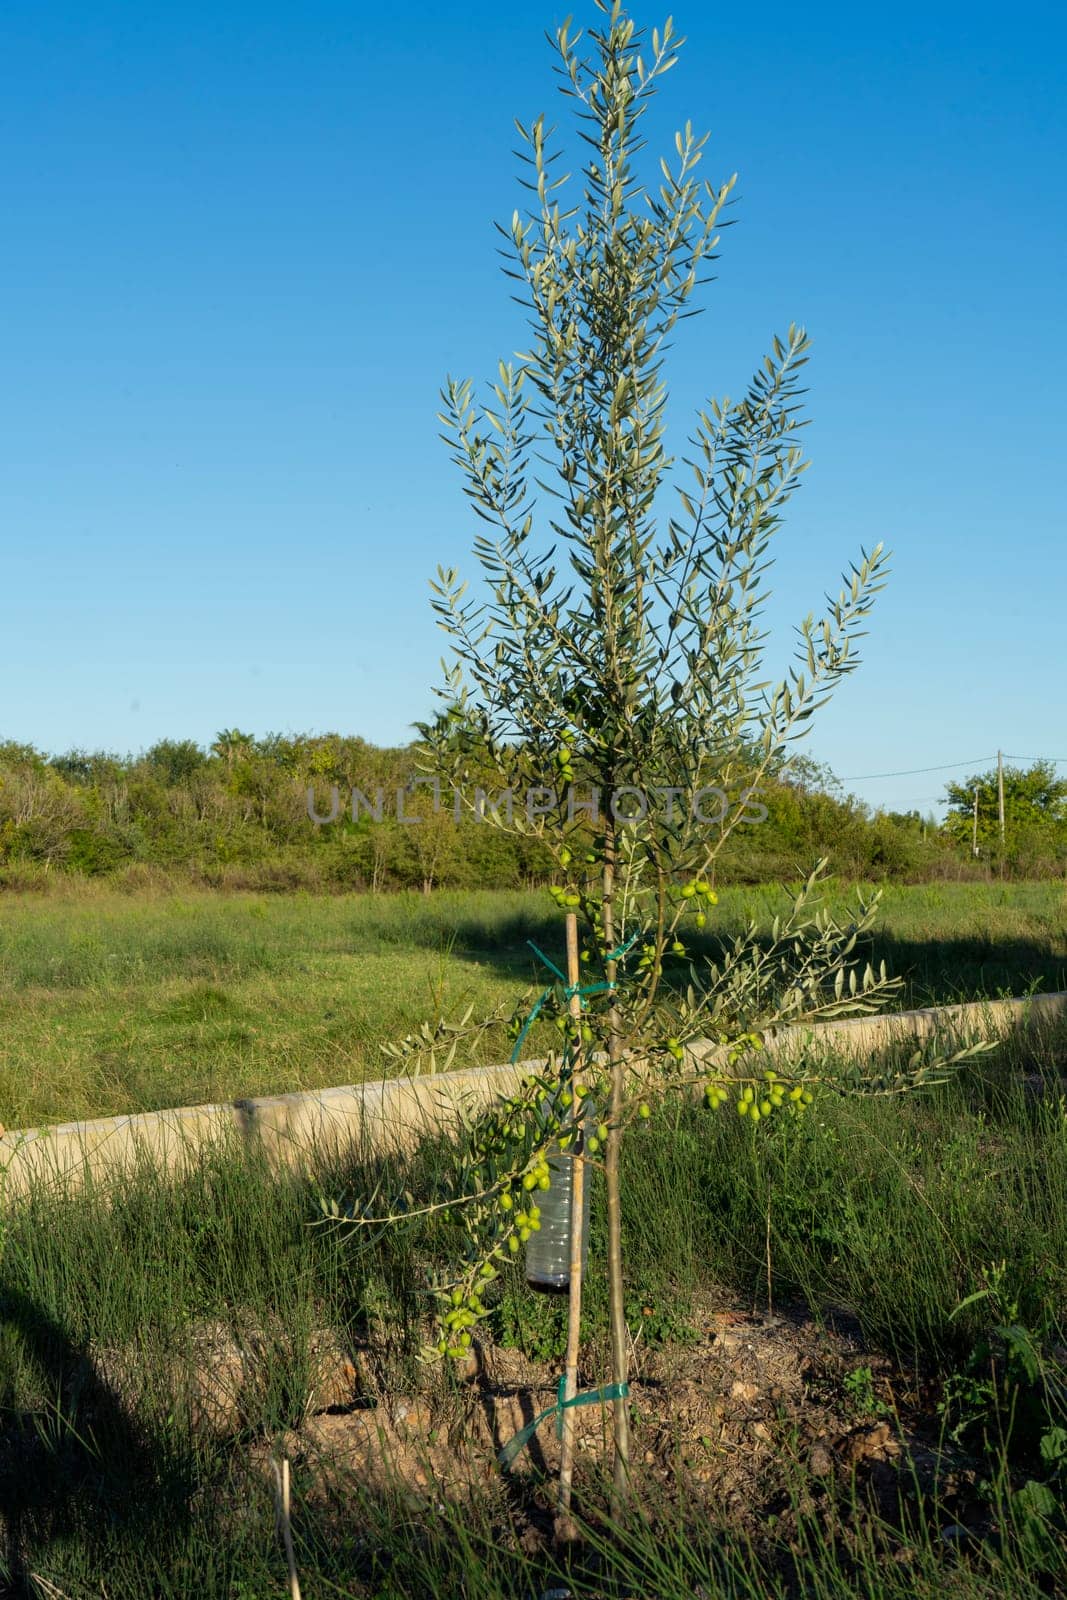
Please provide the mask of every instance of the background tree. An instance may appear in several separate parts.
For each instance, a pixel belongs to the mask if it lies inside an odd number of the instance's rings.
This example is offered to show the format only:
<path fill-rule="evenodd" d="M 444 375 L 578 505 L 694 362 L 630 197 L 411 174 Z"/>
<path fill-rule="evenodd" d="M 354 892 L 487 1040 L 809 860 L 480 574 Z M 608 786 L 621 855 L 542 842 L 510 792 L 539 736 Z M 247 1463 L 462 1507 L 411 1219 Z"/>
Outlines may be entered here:
<path fill-rule="evenodd" d="M 208 757 L 194 740 L 175 740 L 165 739 L 159 741 L 145 752 L 143 761 L 164 785 L 177 786 L 199 772 L 206 765 Z"/>
<path fill-rule="evenodd" d="M 1005 840 L 1001 847 L 999 820 L 998 775 L 997 768 L 946 785 L 947 814 L 944 827 L 952 839 L 970 849 L 973 837 L 975 793 L 977 789 L 977 841 L 981 854 L 999 860 L 1024 860 L 1031 866 L 1042 859 L 1050 863 L 1067 861 L 1067 779 L 1059 778 L 1052 762 L 1037 761 L 1027 769 L 1006 765 L 1003 769 Z"/>
<path fill-rule="evenodd" d="M 27 745 L 0 742 L 0 870 L 104 876 L 155 866 L 202 883 L 270 887 L 396 890 L 421 886 L 426 876 L 404 828 L 395 821 L 395 793 L 436 758 L 425 740 L 397 748 L 379 748 L 356 736 L 337 733 L 305 733 L 259 740 L 245 734 L 227 750 L 218 738 L 202 759 L 150 760 L 147 754 L 76 750 L 49 756 Z M 1067 863 L 1067 826 L 1043 807 L 1028 826 L 1009 825 L 1007 856 L 971 854 L 969 810 L 943 826 L 918 814 L 873 811 L 837 785 L 829 771 L 790 751 L 762 779 L 760 801 L 768 815 L 759 826 L 740 825 L 728 838 L 708 871 L 713 885 L 796 881 L 806 863 L 825 850 L 831 871 L 840 882 L 917 881 L 938 877 L 984 877 L 993 869 L 1016 878 L 1062 871 Z M 451 829 L 451 845 L 437 856 L 432 881 L 441 887 L 506 889 L 549 882 L 553 860 L 536 834 L 496 830 L 461 812 L 455 824 L 453 796 L 443 789 L 440 821 Z M 330 788 L 347 797 L 353 787 L 372 797 L 380 785 L 386 797 L 386 814 L 379 824 L 362 815 L 357 826 L 339 799 L 337 822 L 316 829 L 308 817 L 307 790 L 313 788 L 317 813 L 330 814 Z M 453 737 L 455 759 L 466 764 L 469 794 L 499 785 L 494 763 L 472 744 Z M 580 814 L 570 847 L 579 858 L 597 845 L 600 829 Z M 987 774 L 982 810 L 995 844 L 995 791 Z M 710 754 L 703 775 L 714 784 L 720 775 Z M 749 749 L 740 770 L 755 768 L 759 756 Z M 571 769 L 585 781 L 580 756 Z"/>
<path fill-rule="evenodd" d="M 229 770 L 237 759 L 248 754 L 255 744 L 254 736 L 235 727 L 221 730 L 217 735 L 211 746 L 211 753 L 224 761 Z"/>

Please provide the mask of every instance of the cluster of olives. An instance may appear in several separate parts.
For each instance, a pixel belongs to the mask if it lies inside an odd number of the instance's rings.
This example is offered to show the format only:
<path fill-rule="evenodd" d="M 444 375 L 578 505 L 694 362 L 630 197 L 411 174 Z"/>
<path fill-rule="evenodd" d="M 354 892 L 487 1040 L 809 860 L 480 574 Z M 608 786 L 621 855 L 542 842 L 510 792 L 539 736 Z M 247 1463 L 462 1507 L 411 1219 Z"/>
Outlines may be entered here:
<path fill-rule="evenodd" d="M 572 884 L 563 885 L 553 884 L 548 887 L 549 896 L 560 909 L 573 910 L 582 904 L 582 896 Z M 565 844 L 560 850 L 558 859 L 560 867 L 566 873 L 574 860 L 573 853 Z M 598 859 L 596 852 L 591 850 L 585 854 L 584 859 L 587 867 L 595 864 Z M 583 959 L 588 959 L 587 953 L 583 953 Z"/>
<path fill-rule="evenodd" d="M 515 1255 L 528 1240 L 532 1233 L 539 1231 L 541 1226 L 541 1208 L 531 1199 L 519 1209 L 515 1209 L 515 1199 L 510 1190 L 505 1190 L 499 1197 L 498 1206 L 513 1230 L 506 1234 L 509 1253 Z M 531 1195 L 534 1188 L 545 1190 L 549 1187 L 550 1177 L 546 1161 L 523 1177 L 522 1189 Z"/>
<path fill-rule="evenodd" d="M 790 1109 L 798 1113 L 804 1111 L 814 1098 L 810 1090 L 798 1083 L 789 1088 L 771 1068 L 764 1073 L 765 1086 L 758 1093 L 754 1085 L 746 1085 L 738 1101 L 738 1113 L 757 1123 L 788 1102 Z"/>
<path fill-rule="evenodd" d="M 695 878 L 682 886 L 680 892 L 682 899 L 694 903 L 702 900 L 706 906 L 715 906 L 718 902 L 718 896 L 705 878 Z M 702 904 L 696 911 L 694 920 L 697 928 L 702 928 L 707 924 L 707 914 Z"/>
<path fill-rule="evenodd" d="M 656 943 L 646 942 L 641 945 L 641 953 L 638 962 L 638 970 L 646 970 L 656 963 L 658 953 Z"/>
<path fill-rule="evenodd" d="M 801 1084 L 791 1084 L 782 1080 L 772 1068 L 763 1073 L 763 1085 L 746 1084 L 737 1099 L 737 1112 L 756 1124 L 784 1106 L 797 1113 L 801 1113 L 813 1102 L 814 1096 L 808 1088 Z M 730 1099 L 730 1091 L 722 1082 L 712 1081 L 705 1086 L 703 1099 L 706 1107 L 715 1111 Z"/>
<path fill-rule="evenodd" d="M 550 1170 L 548 1162 L 543 1152 L 537 1156 L 534 1163 L 521 1179 L 521 1189 L 526 1193 L 531 1193 L 535 1189 L 546 1191 L 550 1185 Z M 516 1222 L 522 1225 L 521 1213 L 516 1218 Z"/>
<path fill-rule="evenodd" d="M 503 1101 L 498 1108 L 480 1118 L 472 1142 L 472 1150 L 479 1168 L 472 1176 L 484 1191 L 511 1183 L 517 1186 L 524 1175 L 535 1169 L 539 1176 L 542 1168 L 547 1169 L 542 1157 L 538 1157 L 537 1146 L 549 1144 L 559 1124 L 546 1079 L 530 1077 L 523 1080 L 520 1093 Z M 500 1160 L 509 1162 L 512 1178 L 500 1172 Z M 532 1134 L 535 1147 L 530 1148 Z"/>
<path fill-rule="evenodd" d="M 590 1045 L 593 1041 L 594 1035 L 590 1025 L 569 1014 L 560 1012 L 554 1020 L 555 1028 L 563 1035 L 564 1040 L 576 1048 L 581 1044 Z"/>
<path fill-rule="evenodd" d="M 573 854 L 569 847 L 564 844 L 559 853 L 559 860 L 561 867 L 565 870 L 571 863 L 573 859 Z M 590 866 L 595 865 L 600 859 L 595 849 L 591 849 L 584 854 L 584 862 Z"/>
<path fill-rule="evenodd" d="M 644 942 L 641 947 L 641 953 L 637 964 L 640 971 L 647 970 L 656 965 L 659 953 L 657 945 L 652 942 Z M 675 956 L 684 957 L 687 953 L 686 947 L 680 939 L 674 938 L 668 947 Z"/>
<path fill-rule="evenodd" d="M 562 909 L 574 909 L 581 905 L 581 896 L 577 891 L 553 884 L 549 886 L 548 893 L 556 905 Z"/>
<path fill-rule="evenodd" d="M 485 1312 L 484 1304 L 476 1292 L 466 1295 L 458 1288 L 452 1291 L 450 1307 L 441 1318 L 443 1333 L 437 1344 L 438 1352 L 456 1359 L 464 1356 L 470 1348 L 472 1338 L 471 1329 Z"/>

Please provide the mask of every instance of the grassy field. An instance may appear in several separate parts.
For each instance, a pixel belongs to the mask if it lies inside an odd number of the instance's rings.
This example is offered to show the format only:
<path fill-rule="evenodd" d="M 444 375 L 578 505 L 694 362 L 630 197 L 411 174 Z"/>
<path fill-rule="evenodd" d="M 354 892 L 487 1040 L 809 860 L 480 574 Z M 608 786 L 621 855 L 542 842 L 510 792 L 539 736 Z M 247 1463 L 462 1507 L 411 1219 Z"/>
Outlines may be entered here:
<path fill-rule="evenodd" d="M 433 1015 L 457 1016 L 471 1002 L 478 1011 L 515 1000 L 544 977 L 526 942 L 531 937 L 550 952 L 560 945 L 559 917 L 543 893 L 450 893 L 372 897 L 266 896 L 206 892 L 126 895 L 88 883 L 50 893 L 0 898 L 0 1120 L 7 1128 L 352 1082 L 384 1075 L 379 1046 Z M 1067 889 L 1062 883 L 893 887 L 886 892 L 872 953 L 905 979 L 904 1004 L 1067 987 Z M 751 915 L 766 923 L 782 897 L 776 890 L 725 890 L 716 915 L 716 934 L 731 934 Z M 482 1040 L 482 1060 L 505 1060 L 509 1050 L 502 1031 Z"/>
<path fill-rule="evenodd" d="M 353 1437 L 393 1439 L 401 1396 L 426 1446 L 457 1460 L 498 1391 L 489 1380 L 466 1384 L 416 1359 L 426 1332 L 426 1271 L 454 1259 L 457 1239 L 440 1215 L 376 1236 L 312 1227 L 319 1194 L 367 1194 L 378 1178 L 429 1199 L 447 1191 L 455 1152 L 438 1145 L 387 1171 L 349 1165 L 279 1179 L 246 1153 L 221 1150 L 172 1188 L 147 1171 L 112 1196 L 36 1193 L 7 1209 L 0 1275 L 0 1593 L 67 1600 L 264 1600 L 286 1592 L 285 1563 L 273 1522 L 269 1455 L 282 1450 L 293 1459 L 295 1549 L 305 1600 L 535 1600 L 557 1589 L 578 1600 L 842 1600 L 859 1593 L 871 1600 L 1038 1600 L 1067 1582 L 1063 1512 L 1067 1441 L 1063 1359 L 1067 1324 L 1067 1146 L 1062 1072 L 1067 1038 L 1062 1029 L 1011 1044 L 939 1089 L 905 1101 L 819 1102 L 810 1118 L 755 1131 L 737 1118 L 670 1104 L 625 1147 L 624 1230 L 635 1354 L 636 1496 L 645 1516 L 608 1521 L 597 1451 L 581 1453 L 576 1481 L 582 1537 L 565 1551 L 551 1544 L 552 1479 L 534 1451 L 504 1480 L 488 1452 L 480 1485 L 461 1495 L 411 1470 L 385 1485 L 355 1470 Z M 243 1338 L 250 1326 L 273 1330 L 265 1381 L 222 1433 L 196 1431 L 168 1380 L 205 1326 Z M 559 1301 L 532 1294 L 516 1269 L 499 1278 L 482 1350 L 533 1397 L 553 1389 L 563 1345 Z M 365 1394 L 350 1412 L 312 1418 L 310 1337 L 325 1328 L 364 1366 Z M 581 1364 L 587 1382 L 605 1372 L 602 1193 L 594 1182 L 590 1285 Z M 794 1388 L 747 1385 L 746 1350 L 770 1345 L 796 1358 Z M 875 1429 L 894 1445 L 887 1460 L 857 1459 L 854 1446 Z M 851 1329 L 846 1344 L 820 1332 L 824 1321 Z"/>

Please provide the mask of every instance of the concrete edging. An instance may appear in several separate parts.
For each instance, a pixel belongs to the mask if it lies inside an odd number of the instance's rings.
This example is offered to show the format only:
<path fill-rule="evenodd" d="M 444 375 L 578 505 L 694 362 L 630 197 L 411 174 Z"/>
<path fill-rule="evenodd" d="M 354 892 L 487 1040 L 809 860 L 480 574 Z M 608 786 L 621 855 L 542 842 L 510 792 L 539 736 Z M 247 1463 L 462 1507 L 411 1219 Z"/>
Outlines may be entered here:
<path fill-rule="evenodd" d="M 167 1171 L 179 1169 L 203 1148 L 234 1138 L 259 1144 L 280 1165 L 296 1166 L 328 1148 L 354 1147 L 376 1151 L 412 1146 L 422 1136 L 456 1126 L 459 1106 L 484 1104 L 511 1088 L 542 1063 L 533 1061 L 422 1077 L 379 1080 L 357 1085 L 100 1119 L 5 1133 L 0 1138 L 0 1165 L 7 1193 L 17 1193 L 44 1179 L 71 1185 L 120 1177 L 122 1172 L 146 1158 Z M 1067 991 L 1016 999 L 980 1002 L 782 1028 L 767 1039 L 771 1052 L 788 1054 L 814 1040 L 852 1053 L 880 1049 L 902 1039 L 924 1040 L 941 1033 L 965 1042 L 1041 1021 L 1067 1018 Z M 690 1048 L 695 1062 L 714 1066 L 722 1048 L 699 1040 Z"/>

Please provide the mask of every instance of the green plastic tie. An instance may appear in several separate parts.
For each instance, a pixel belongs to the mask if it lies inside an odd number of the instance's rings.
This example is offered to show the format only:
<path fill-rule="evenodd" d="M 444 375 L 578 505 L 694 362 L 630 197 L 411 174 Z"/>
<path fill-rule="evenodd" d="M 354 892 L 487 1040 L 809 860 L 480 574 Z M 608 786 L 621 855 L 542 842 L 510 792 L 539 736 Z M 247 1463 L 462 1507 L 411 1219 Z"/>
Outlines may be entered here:
<path fill-rule="evenodd" d="M 603 1385 L 598 1388 L 579 1392 L 571 1398 L 565 1398 L 566 1375 L 559 1378 L 556 1402 L 536 1417 L 511 1439 L 498 1453 L 498 1460 L 502 1470 L 509 1470 L 518 1456 L 528 1445 L 539 1427 L 552 1416 L 556 1416 L 557 1438 L 562 1438 L 563 1412 L 569 1408 L 627 1398 L 629 1394 L 629 1383 L 615 1383 Z"/>
<path fill-rule="evenodd" d="M 614 989 L 616 985 L 606 980 L 588 985 L 568 985 L 566 976 L 554 962 L 542 952 L 532 940 L 526 941 L 542 963 L 557 976 L 564 986 L 564 998 L 568 1000 L 576 995 L 581 998 Z M 519 1034 L 511 1058 L 512 1065 L 518 1060 L 524 1040 L 547 1000 L 552 996 L 554 986 L 550 986 L 539 996 Z M 638 932 L 622 945 L 604 957 L 605 964 L 622 959 L 642 935 Z"/>

